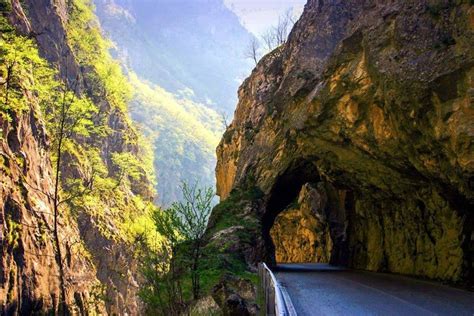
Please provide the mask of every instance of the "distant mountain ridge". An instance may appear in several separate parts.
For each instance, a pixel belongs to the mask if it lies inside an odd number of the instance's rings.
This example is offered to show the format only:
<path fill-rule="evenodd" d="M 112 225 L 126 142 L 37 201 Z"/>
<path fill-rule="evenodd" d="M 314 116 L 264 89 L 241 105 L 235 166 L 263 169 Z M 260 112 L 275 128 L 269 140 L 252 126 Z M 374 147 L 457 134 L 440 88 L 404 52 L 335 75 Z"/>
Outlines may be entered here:
<path fill-rule="evenodd" d="M 128 72 L 134 95 L 130 108 L 132 119 L 140 124 L 152 143 L 155 157 L 154 164 L 157 176 L 158 203 L 165 207 L 181 197 L 180 185 L 182 181 L 191 182 L 197 181 L 203 186 L 215 186 L 214 168 L 216 164 L 215 149 L 225 127 L 222 116 L 231 117 L 237 101 L 237 90 L 241 80 L 250 73 L 251 63 L 244 58 L 243 50 L 252 35 L 241 25 L 237 16 L 224 5 L 222 0 L 172 1 L 162 0 L 93 0 L 104 33 L 113 42 L 112 53 Z"/>
<path fill-rule="evenodd" d="M 237 100 L 237 89 L 241 80 L 249 74 L 252 64 L 242 56 L 246 44 L 252 36 L 240 23 L 238 17 L 224 5 L 222 0 L 171 1 L 163 0 L 95 0 L 96 10 L 104 31 L 116 45 L 115 54 L 141 77 L 173 93 L 191 92 L 193 100 L 204 104 L 220 112 L 233 113 Z"/>

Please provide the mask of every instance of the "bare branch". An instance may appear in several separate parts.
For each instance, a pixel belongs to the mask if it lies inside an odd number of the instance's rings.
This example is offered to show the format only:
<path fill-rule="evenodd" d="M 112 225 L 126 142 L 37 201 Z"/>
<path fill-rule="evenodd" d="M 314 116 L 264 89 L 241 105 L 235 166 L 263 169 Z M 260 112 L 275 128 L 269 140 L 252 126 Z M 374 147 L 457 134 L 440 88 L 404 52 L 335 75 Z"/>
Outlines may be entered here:
<path fill-rule="evenodd" d="M 269 51 L 273 50 L 276 46 L 276 36 L 273 28 L 269 29 L 260 36 L 265 44 L 267 50 Z"/>
<path fill-rule="evenodd" d="M 255 63 L 256 66 L 260 58 L 259 57 L 259 52 L 260 44 L 257 38 L 253 37 L 252 37 L 246 49 L 244 56 L 245 58 L 252 59 Z"/>
<path fill-rule="evenodd" d="M 284 14 L 279 17 L 277 25 L 273 26 L 261 35 L 262 40 L 265 44 L 267 50 L 270 51 L 283 44 L 286 43 L 289 33 L 296 21 L 296 17 L 295 16 L 292 9 L 288 9 Z"/>

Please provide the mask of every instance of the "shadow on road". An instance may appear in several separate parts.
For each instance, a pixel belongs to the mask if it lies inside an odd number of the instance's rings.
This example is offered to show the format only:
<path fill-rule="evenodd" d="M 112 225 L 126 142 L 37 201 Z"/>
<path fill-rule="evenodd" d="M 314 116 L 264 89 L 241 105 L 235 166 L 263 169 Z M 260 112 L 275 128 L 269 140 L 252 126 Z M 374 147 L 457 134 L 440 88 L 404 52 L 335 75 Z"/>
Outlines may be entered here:
<path fill-rule="evenodd" d="M 298 263 L 284 264 L 280 263 L 271 269 L 275 272 L 296 272 L 300 273 L 309 272 L 321 272 L 325 273 L 330 272 L 339 272 L 348 271 L 344 267 L 334 266 L 329 264 L 317 263 Z"/>

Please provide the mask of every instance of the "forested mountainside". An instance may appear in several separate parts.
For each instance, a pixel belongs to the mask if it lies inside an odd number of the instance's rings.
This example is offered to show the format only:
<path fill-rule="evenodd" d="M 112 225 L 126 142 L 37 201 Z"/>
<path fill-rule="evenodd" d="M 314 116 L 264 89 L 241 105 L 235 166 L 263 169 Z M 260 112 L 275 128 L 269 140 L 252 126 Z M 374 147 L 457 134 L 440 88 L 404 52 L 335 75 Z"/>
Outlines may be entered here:
<path fill-rule="evenodd" d="M 275 262 L 275 255 L 281 260 L 300 260 L 307 254 L 313 262 L 320 260 L 366 270 L 392 272 L 462 284 L 473 284 L 474 227 L 473 154 L 473 133 L 474 129 L 473 94 L 474 37 L 473 26 L 474 10 L 470 1 L 377 1 L 367 0 L 335 1 L 310 0 L 286 43 L 264 57 L 240 88 L 236 113 L 218 148 L 217 189 L 222 201 L 213 211 L 208 228 L 209 246 L 218 245 L 225 256 L 244 262 L 251 270 L 258 261 Z M 315 235 L 306 235 L 293 219 L 296 214 L 307 214 L 309 207 L 312 218 L 306 225 Z M 236 310 L 236 287 L 222 301 L 228 310 Z M 241 297 L 238 308 L 253 305 Z M 314 253 L 301 253 L 309 248 L 302 245 L 310 242 Z M 286 243 L 286 252 L 274 252 Z"/>
<path fill-rule="evenodd" d="M 237 100 L 237 88 L 241 80 L 249 73 L 251 64 L 244 56 L 245 45 L 252 36 L 240 24 L 237 17 L 225 7 L 222 0 L 174 1 L 162 1 L 94 0 L 104 34 L 113 41 L 112 53 L 127 71 L 133 84 L 133 94 L 130 109 L 134 121 L 138 122 L 154 146 L 157 180 L 158 202 L 164 206 L 181 197 L 179 186 L 182 181 L 192 182 L 197 180 L 203 185 L 215 187 L 215 149 L 225 128 L 225 116 L 230 120 Z"/>
<path fill-rule="evenodd" d="M 215 149 L 223 132 L 224 127 L 221 116 L 213 110 L 183 97 L 178 97 L 158 86 L 139 78 L 136 74 L 129 72 L 128 76 L 133 88 L 132 98 L 129 104 L 132 119 L 136 122 L 152 147 L 154 158 L 153 164 L 157 179 L 155 187 L 158 193 L 156 199 L 157 203 L 164 207 L 168 206 L 174 201 L 182 199 L 180 186 L 183 182 L 192 183 L 197 182 L 202 186 L 215 187 L 215 178 L 214 171 L 216 163 Z"/>
<path fill-rule="evenodd" d="M 24 315 L 52 313 L 65 310 L 64 300 L 69 311 L 82 314 L 139 314 L 143 307 L 138 299 L 139 281 L 135 251 L 138 244 L 147 244 L 152 224 L 150 216 L 154 194 L 153 158 L 150 149 L 143 145 L 142 138 L 129 119 L 127 105 L 132 90 L 120 69 L 110 56 L 107 42 L 102 38 L 98 23 L 87 0 L 60 1 L 38 0 L 1 0 L 0 5 L 0 194 L 0 232 L 1 248 L 0 271 L 0 311 L 2 315 L 20 314 Z"/>
<path fill-rule="evenodd" d="M 116 44 L 115 54 L 141 77 L 175 94 L 182 93 L 192 100 L 229 115 L 233 113 L 237 101 L 236 86 L 249 72 L 251 64 L 244 56 L 245 46 L 252 36 L 240 23 L 236 15 L 225 6 L 222 0 L 171 1 L 165 0 L 94 0 L 97 14 L 104 30 Z M 188 90 L 194 91 L 192 96 L 185 94 Z"/>

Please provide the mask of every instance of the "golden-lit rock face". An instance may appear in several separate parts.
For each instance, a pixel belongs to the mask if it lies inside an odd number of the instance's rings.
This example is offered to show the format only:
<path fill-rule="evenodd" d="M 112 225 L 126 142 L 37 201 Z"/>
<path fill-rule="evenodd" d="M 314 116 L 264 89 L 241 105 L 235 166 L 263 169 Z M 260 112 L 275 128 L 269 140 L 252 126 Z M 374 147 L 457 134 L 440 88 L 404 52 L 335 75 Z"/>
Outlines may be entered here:
<path fill-rule="evenodd" d="M 280 213 L 277 217 L 270 232 L 275 248 L 275 257 L 277 262 L 284 263 L 303 263 L 307 262 L 324 263 L 328 263 L 330 259 L 332 247 L 332 240 L 330 235 L 329 228 L 324 211 L 321 207 L 321 195 L 311 185 L 306 184 L 302 189 L 299 195 L 297 203 Z"/>
<path fill-rule="evenodd" d="M 471 18 L 474 9 L 466 2 L 439 6 L 430 1 L 395 1 L 387 2 L 352 0 L 340 2 L 310 0 L 286 43 L 263 58 L 240 88 L 238 105 L 233 122 L 227 130 L 217 150 L 218 162 L 216 169 L 219 195 L 224 200 L 233 195 L 231 190 L 244 190 L 253 187 L 261 191 L 263 195 L 248 200 L 246 204 L 253 205 L 253 218 L 263 229 L 247 229 L 251 243 L 246 249 L 253 248 L 254 253 L 245 256 L 250 264 L 260 260 L 272 262 L 275 256 L 269 233 L 275 219 L 274 235 L 277 244 L 292 244 L 284 251 L 276 250 L 277 260 L 303 260 L 294 248 L 312 249 L 321 237 L 308 233 L 320 224 L 314 219 L 302 219 L 304 210 L 290 206 L 306 182 L 325 182 L 329 205 L 325 217 L 334 217 L 335 226 L 329 228 L 333 247 L 329 261 L 363 269 L 394 272 L 452 281 L 474 280 L 473 262 L 474 194 L 474 159 L 473 148 L 474 124 L 473 91 L 474 39 Z M 237 207 L 228 211 L 239 215 L 241 210 Z M 306 257 L 318 257 L 314 251 Z M 290 240 L 288 230 L 296 237 Z"/>
<path fill-rule="evenodd" d="M 37 94 L 44 91 L 28 90 L 33 79 L 28 72 L 21 75 L 21 85 L 13 87 L 25 95 L 25 108 L 15 106 L 8 110 L 8 116 L 0 115 L 0 315 L 36 315 L 51 314 L 57 311 L 60 296 L 59 271 L 53 236 L 53 173 L 51 165 L 51 137 L 47 133 Z M 66 302 L 72 314 L 81 314 L 117 315 L 122 314 L 137 315 L 144 306 L 138 296 L 138 264 L 133 249 L 117 237 L 105 235 L 98 222 L 113 222 L 105 216 L 98 217 L 79 208 L 70 211 L 61 207 L 58 222 L 58 233 L 61 245 L 66 279 Z M 86 86 L 93 85 L 91 65 L 79 63 L 68 42 L 66 23 L 70 9 L 73 5 L 64 1 L 34 0 L 2 1 L 2 11 L 6 2 L 11 2 L 13 10 L 8 14 L 8 19 L 19 33 L 31 38 L 38 44 L 39 54 L 58 69 L 60 79 L 71 82 L 77 94 L 88 94 Z M 130 140 L 135 138 L 135 131 L 129 124 L 126 114 L 98 95 L 93 101 L 100 105 L 103 118 L 111 131 L 100 135 L 94 142 L 100 144 L 104 161 L 112 161 L 111 154 L 123 152 L 138 152 L 138 148 Z M 82 169 L 80 163 L 65 163 L 61 174 L 79 182 L 87 171 Z M 152 198 L 149 183 L 140 179 L 133 189 L 144 197 Z M 63 197 L 76 195 L 65 190 Z M 128 200 L 132 197 L 132 192 L 125 192 Z M 113 207 L 117 207 L 117 201 L 109 201 Z M 84 142 L 81 136 L 73 141 Z M 114 172 L 110 164 L 110 175 Z M 6 113 L 2 107 L 2 114 Z"/>

